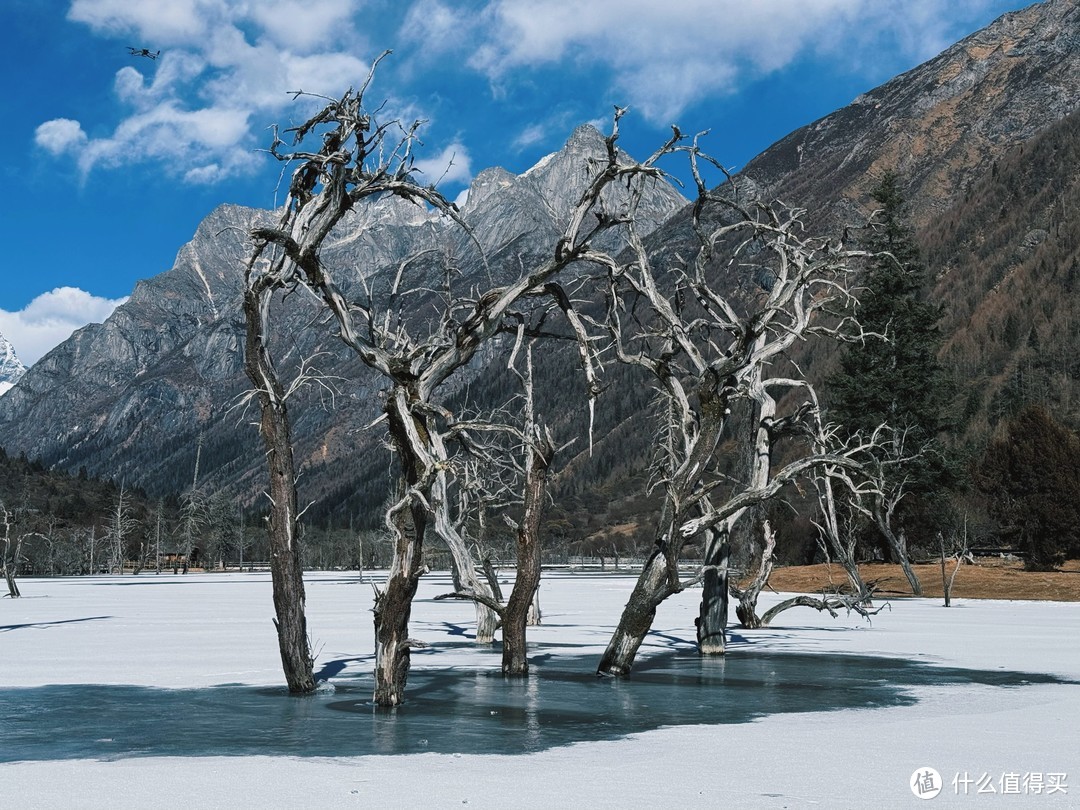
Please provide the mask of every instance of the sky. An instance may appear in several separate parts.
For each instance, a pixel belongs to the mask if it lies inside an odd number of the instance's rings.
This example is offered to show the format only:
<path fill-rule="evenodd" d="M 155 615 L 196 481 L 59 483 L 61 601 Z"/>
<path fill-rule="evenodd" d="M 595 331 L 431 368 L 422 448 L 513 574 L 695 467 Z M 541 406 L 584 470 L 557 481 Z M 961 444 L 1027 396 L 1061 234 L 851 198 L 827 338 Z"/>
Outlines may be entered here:
<path fill-rule="evenodd" d="M 205 215 L 222 202 L 272 208 L 283 201 L 282 167 L 266 153 L 274 123 L 284 128 L 304 120 L 311 109 L 295 92 L 335 97 L 362 83 L 373 60 L 387 48 L 394 52 L 380 65 L 366 99 L 383 105 L 382 116 L 423 121 L 421 164 L 447 197 L 456 199 L 480 170 L 497 165 L 519 174 L 563 144 L 575 126 L 588 121 L 607 131 L 614 105 L 629 106 L 619 144 L 641 158 L 661 144 L 675 123 L 685 132 L 709 131 L 703 147 L 734 170 L 786 134 L 849 103 L 859 94 L 924 61 L 1004 13 L 1030 4 L 1021 0 L 632 0 L 168 0 L 5 0 L 0 40 L 0 71 L 9 78 L 0 102 L 6 156 L 0 163 L 5 192 L 0 202 L 0 330 L 28 366 L 85 323 L 103 321 L 141 279 L 166 271 Z M 148 48 L 155 60 L 128 52 Z"/>

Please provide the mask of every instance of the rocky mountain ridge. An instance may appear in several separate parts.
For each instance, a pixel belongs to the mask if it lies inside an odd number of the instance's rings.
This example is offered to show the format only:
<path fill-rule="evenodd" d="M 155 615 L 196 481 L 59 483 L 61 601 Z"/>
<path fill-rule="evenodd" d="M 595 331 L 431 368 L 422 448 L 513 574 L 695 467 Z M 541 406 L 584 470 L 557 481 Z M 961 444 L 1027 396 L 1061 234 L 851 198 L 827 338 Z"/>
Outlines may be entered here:
<path fill-rule="evenodd" d="M 254 498 L 259 489 L 257 433 L 245 427 L 243 410 L 230 410 L 249 386 L 242 367 L 242 265 L 249 229 L 273 213 L 224 204 L 212 212 L 180 251 L 171 270 L 137 284 L 129 300 L 103 323 L 86 326 L 40 360 L 0 406 L 0 444 L 65 469 L 87 468 L 90 473 L 123 477 L 153 493 L 180 491 L 192 482 L 197 438 L 202 437 L 201 481 Z M 575 129 L 564 147 L 520 176 L 495 168 L 476 176 L 462 210 L 470 235 L 429 211 L 390 197 L 356 207 L 328 239 L 322 254 L 327 265 L 341 271 L 346 291 L 359 289 L 363 277 L 377 279 L 384 268 L 395 268 L 406 257 L 433 253 L 454 257 L 461 286 L 512 277 L 554 247 L 569 209 L 589 179 L 581 168 L 606 149 L 601 133 L 588 126 Z M 300 461 L 327 473 L 325 482 L 317 472 L 309 477 L 319 492 L 339 477 L 326 466 L 348 455 L 367 440 L 356 433 L 379 412 L 378 381 L 361 369 L 329 331 L 308 328 L 319 314 L 312 301 L 300 298 L 281 308 L 277 328 L 278 364 L 285 376 L 293 373 L 300 359 L 318 356 L 321 370 L 345 381 L 340 395 L 352 407 L 323 410 L 317 401 L 297 418 Z M 687 201 L 666 182 L 652 184 L 639 207 L 645 232 L 664 221 Z M 439 277 L 416 280 L 419 287 L 441 283 Z M 479 261 L 477 241 L 486 259 Z"/>
<path fill-rule="evenodd" d="M 11 343 L 0 333 L 0 395 L 4 394 L 19 381 L 26 372 L 26 368 L 19 359 Z"/>

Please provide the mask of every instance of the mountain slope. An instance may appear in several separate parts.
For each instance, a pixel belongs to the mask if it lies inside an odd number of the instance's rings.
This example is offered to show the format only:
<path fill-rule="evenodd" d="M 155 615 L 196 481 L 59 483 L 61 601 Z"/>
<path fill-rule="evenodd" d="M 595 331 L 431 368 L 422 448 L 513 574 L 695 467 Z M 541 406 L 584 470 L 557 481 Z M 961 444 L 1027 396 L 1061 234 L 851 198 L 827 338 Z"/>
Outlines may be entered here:
<path fill-rule="evenodd" d="M 1051 0 L 1005 15 L 921 65 L 860 96 L 848 106 L 790 134 L 748 163 L 741 175 L 763 187 L 765 196 L 812 209 L 821 202 L 833 206 L 836 218 L 846 224 L 861 221 L 868 211 L 869 191 L 887 169 L 903 178 L 915 225 L 923 225 L 963 194 L 994 160 L 1076 109 L 1080 94 L 1080 7 L 1072 0 Z"/>
<path fill-rule="evenodd" d="M 205 219 L 168 272 L 138 284 L 130 299 L 103 324 L 86 326 L 36 364 L 0 406 L 0 445 L 68 470 L 84 466 L 92 473 L 122 477 L 155 493 L 178 491 L 194 480 L 197 439 L 202 436 L 201 481 L 255 498 L 262 485 L 256 432 L 242 425 L 245 413 L 230 408 L 249 386 L 242 367 L 241 271 L 247 232 L 271 213 L 223 205 Z M 455 259 L 455 284 L 463 288 L 516 277 L 521 270 L 554 247 L 568 211 L 588 182 L 581 168 L 606 149 L 602 136 L 592 127 L 579 127 L 562 149 L 519 177 L 495 168 L 478 175 L 462 212 L 472 236 L 429 212 L 391 197 L 355 208 L 327 241 L 322 253 L 327 266 L 357 270 L 344 276 L 344 290 L 359 293 L 365 277 L 377 284 L 406 257 L 434 254 Z M 341 482 L 340 466 L 377 447 L 377 440 L 361 430 L 379 411 L 379 381 L 343 349 L 330 330 L 311 326 L 320 313 L 309 298 L 296 296 L 277 311 L 276 360 L 285 375 L 293 374 L 301 358 L 316 358 L 321 371 L 340 378 L 340 399 L 350 407 L 321 408 L 317 390 L 295 413 L 299 460 L 310 471 L 304 481 L 308 498 L 318 499 Z M 667 183 L 652 184 L 640 207 L 645 232 L 666 219 L 686 201 Z M 437 290 L 443 282 L 440 268 L 422 261 L 408 271 L 422 274 L 413 284 Z M 486 264 L 479 261 L 475 241 L 484 249 Z"/>

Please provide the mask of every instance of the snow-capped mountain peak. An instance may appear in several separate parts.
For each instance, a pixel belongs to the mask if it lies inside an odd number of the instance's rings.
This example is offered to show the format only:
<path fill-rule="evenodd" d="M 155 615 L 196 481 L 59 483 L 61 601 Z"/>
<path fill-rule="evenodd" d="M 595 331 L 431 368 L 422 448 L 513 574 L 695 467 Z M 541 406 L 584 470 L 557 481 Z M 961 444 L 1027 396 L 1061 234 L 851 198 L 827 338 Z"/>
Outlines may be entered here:
<path fill-rule="evenodd" d="M 12 344 L 0 333 L 0 396 L 10 389 L 25 373 L 26 369 L 16 354 Z"/>

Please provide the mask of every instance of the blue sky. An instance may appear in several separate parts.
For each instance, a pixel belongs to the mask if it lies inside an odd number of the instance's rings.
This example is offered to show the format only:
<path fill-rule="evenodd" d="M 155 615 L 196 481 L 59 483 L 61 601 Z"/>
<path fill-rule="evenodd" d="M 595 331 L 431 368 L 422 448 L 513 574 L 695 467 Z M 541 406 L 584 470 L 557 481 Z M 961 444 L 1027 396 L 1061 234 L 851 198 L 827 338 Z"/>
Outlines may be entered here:
<path fill-rule="evenodd" d="M 0 330 L 29 364 L 80 325 L 105 318 L 139 280 L 167 270 L 202 218 L 223 201 L 270 208 L 280 201 L 279 165 L 257 149 L 269 145 L 269 125 L 302 121 L 307 110 L 292 102 L 291 90 L 336 96 L 362 81 L 373 58 L 389 47 L 395 53 L 382 64 L 367 99 L 385 101 L 387 114 L 428 120 L 423 137 L 431 178 L 441 176 L 451 155 L 455 159 L 440 188 L 454 198 L 481 169 L 498 164 L 518 174 L 561 145 L 579 122 L 608 123 L 613 104 L 630 105 L 621 143 L 631 154 L 646 155 L 678 124 L 685 131 L 712 130 L 705 147 L 734 169 L 792 130 L 849 103 L 855 96 L 918 64 L 1007 11 L 1029 5 L 1018 0 L 549 0 L 6 0 L 0 64 L 8 81 L 0 101 L 6 143 L 0 216 L 1 271 Z M 162 52 L 156 61 L 129 55 L 128 46 Z"/>

